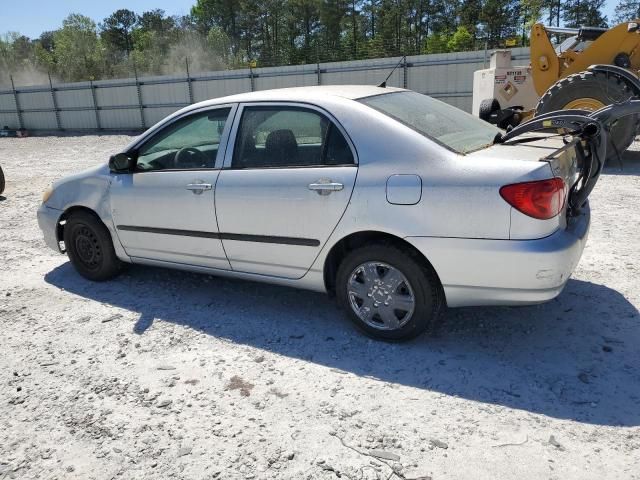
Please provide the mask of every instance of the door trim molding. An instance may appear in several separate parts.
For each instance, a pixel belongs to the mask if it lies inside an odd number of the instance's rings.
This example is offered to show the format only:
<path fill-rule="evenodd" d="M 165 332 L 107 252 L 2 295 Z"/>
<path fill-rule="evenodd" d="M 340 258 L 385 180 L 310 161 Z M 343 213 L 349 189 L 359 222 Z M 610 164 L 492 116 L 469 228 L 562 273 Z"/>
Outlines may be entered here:
<path fill-rule="evenodd" d="M 150 227 L 123 225 L 118 225 L 116 228 L 121 231 L 127 231 L 168 235 L 196 237 L 201 238 L 207 238 L 224 240 L 263 243 L 303 246 L 316 247 L 320 246 L 320 241 L 316 239 L 312 239 L 295 237 L 275 236 L 244 234 L 187 230 Z"/>

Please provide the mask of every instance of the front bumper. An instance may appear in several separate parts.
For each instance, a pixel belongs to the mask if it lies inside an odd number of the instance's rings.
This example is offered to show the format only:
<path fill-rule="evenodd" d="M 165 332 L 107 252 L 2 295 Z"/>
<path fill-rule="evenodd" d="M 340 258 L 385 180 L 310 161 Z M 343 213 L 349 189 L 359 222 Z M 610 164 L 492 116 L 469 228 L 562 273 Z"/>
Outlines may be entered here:
<path fill-rule="evenodd" d="M 60 252 L 59 242 L 57 236 L 57 227 L 59 219 L 62 213 L 62 211 L 52 208 L 42 204 L 37 212 L 37 217 L 39 226 L 42 231 L 46 245 L 48 246 L 57 252 Z"/>
<path fill-rule="evenodd" d="M 448 306 L 453 307 L 485 305 L 511 305 L 540 303 L 553 299 L 561 292 L 580 259 L 587 240 L 590 221 L 590 212 L 587 204 L 579 216 L 572 218 L 566 229 L 557 231 L 548 237 L 532 240 L 500 240 L 422 237 L 406 237 L 408 241 L 421 251 L 432 264 L 442 283 Z"/>

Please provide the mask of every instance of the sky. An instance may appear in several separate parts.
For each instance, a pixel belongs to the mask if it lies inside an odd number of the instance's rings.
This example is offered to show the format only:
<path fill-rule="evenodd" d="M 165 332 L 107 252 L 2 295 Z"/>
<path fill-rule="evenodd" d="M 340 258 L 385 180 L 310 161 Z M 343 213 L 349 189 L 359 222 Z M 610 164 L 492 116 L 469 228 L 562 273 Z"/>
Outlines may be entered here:
<path fill-rule="evenodd" d="M 186 15 L 196 0 L 117 0 L 113 1 L 105 0 L 5 0 L 0 8 L 0 34 L 16 31 L 31 38 L 38 38 L 43 31 L 54 30 L 60 28 L 63 19 L 71 13 L 79 13 L 88 16 L 98 23 L 117 9 L 126 8 L 139 13 L 157 8 L 165 10 L 168 15 Z M 619 0 L 606 0 L 604 12 L 611 21 L 615 6 Z"/>
<path fill-rule="evenodd" d="M 187 15 L 196 0 L 3 0 L 0 9 L 0 35 L 12 31 L 16 31 L 31 38 L 38 38 L 43 31 L 53 30 L 61 28 L 63 19 L 71 13 L 80 13 L 89 17 L 98 23 L 115 11 L 124 8 L 140 13 L 158 8 L 163 9 L 169 15 Z"/>

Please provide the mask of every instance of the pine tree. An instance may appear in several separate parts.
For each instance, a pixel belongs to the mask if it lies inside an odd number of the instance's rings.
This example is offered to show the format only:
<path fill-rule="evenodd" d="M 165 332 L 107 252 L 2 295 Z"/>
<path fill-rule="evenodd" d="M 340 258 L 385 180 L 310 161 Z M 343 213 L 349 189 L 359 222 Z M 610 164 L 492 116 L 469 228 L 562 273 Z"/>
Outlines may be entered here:
<path fill-rule="evenodd" d="M 621 0 L 615 9 L 615 15 L 614 20 L 616 24 L 621 23 L 627 21 L 635 20 L 640 18 L 640 0 Z"/>
<path fill-rule="evenodd" d="M 480 18 L 486 27 L 486 37 L 490 46 L 497 46 L 506 38 L 513 37 L 518 34 L 520 23 L 520 2 L 517 0 L 485 0 Z"/>
<path fill-rule="evenodd" d="M 607 19 L 602 14 L 601 10 L 605 3 L 605 0 L 565 0 L 563 7 L 563 19 L 567 27 L 577 28 L 582 26 L 599 27 L 607 27 Z"/>
<path fill-rule="evenodd" d="M 137 24 L 139 19 L 136 13 L 127 9 L 119 9 L 104 20 L 101 26 L 101 38 L 112 49 L 129 54 L 133 48 L 132 35 L 132 31 Z"/>
<path fill-rule="evenodd" d="M 471 34 L 473 39 L 475 39 L 477 26 L 480 20 L 482 9 L 482 0 L 464 0 L 461 4 L 458 11 L 460 26 L 463 27 L 466 32 Z"/>

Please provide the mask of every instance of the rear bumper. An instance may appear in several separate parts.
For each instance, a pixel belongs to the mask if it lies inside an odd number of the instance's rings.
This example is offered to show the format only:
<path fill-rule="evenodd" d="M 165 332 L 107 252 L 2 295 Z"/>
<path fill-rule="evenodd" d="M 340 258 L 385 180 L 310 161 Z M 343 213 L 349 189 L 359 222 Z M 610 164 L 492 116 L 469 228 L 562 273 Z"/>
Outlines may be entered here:
<path fill-rule="evenodd" d="M 434 267 L 443 285 L 448 306 L 453 307 L 483 305 L 511 305 L 540 303 L 553 299 L 561 292 L 580 259 L 587 240 L 590 221 L 590 212 L 587 206 L 580 215 L 572 219 L 567 229 L 558 231 L 545 238 L 533 240 L 498 240 L 416 237 L 406 237 L 408 241 L 424 254 Z"/>
<path fill-rule="evenodd" d="M 47 246 L 60 253 L 57 235 L 57 227 L 58 221 L 62 213 L 62 211 L 48 207 L 43 204 L 40 207 L 37 212 L 37 217 L 39 226 L 43 233 L 44 239 Z"/>

